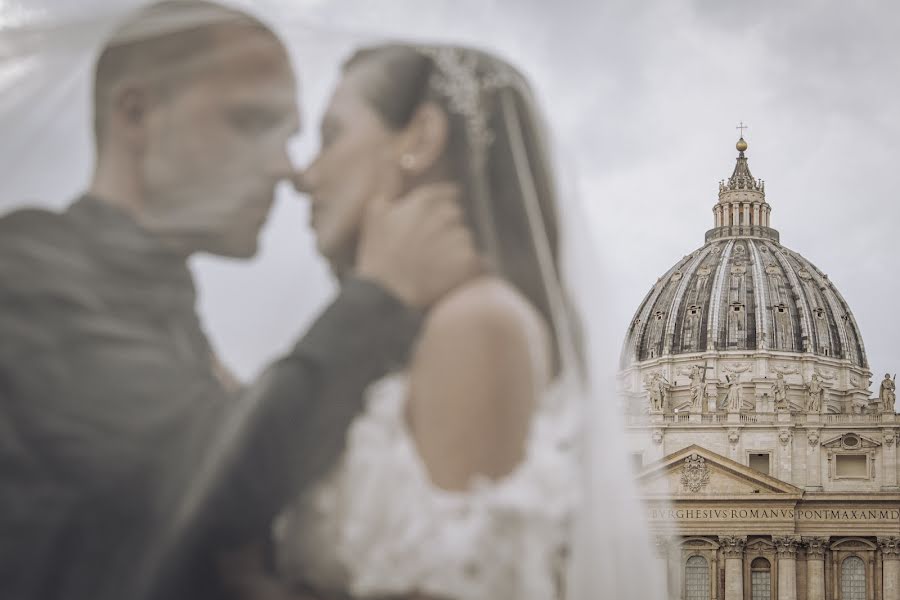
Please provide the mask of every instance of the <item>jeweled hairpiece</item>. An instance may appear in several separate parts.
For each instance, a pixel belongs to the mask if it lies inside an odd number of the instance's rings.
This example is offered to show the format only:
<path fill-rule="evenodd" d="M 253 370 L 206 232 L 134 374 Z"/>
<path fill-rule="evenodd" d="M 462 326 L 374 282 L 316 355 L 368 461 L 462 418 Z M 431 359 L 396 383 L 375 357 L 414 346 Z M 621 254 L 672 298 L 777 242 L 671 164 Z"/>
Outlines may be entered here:
<path fill-rule="evenodd" d="M 490 73 L 484 73 L 479 70 L 478 54 L 453 47 L 420 47 L 419 51 L 433 60 L 435 67 L 429 82 L 432 89 L 446 98 L 450 111 L 463 117 L 467 136 L 476 165 L 483 166 L 487 155 L 487 150 L 494 141 L 494 134 L 488 124 L 487 94 L 512 84 L 514 80 L 512 74 L 506 71 L 495 70 Z"/>

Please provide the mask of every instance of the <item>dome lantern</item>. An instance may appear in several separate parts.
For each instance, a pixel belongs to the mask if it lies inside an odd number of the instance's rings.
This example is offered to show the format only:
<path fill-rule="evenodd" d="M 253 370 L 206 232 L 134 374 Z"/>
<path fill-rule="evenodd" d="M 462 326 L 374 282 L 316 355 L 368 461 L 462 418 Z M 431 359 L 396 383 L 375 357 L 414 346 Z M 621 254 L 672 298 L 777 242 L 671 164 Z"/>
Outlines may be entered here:
<path fill-rule="evenodd" d="M 779 235 L 777 231 L 770 227 L 771 206 L 766 202 L 764 181 L 755 179 L 751 174 L 745 152 L 749 146 L 742 135 L 736 144 L 736 148 L 739 152 L 733 173 L 728 179 L 720 182 L 719 187 L 718 200 L 713 208 L 714 220 L 714 228 L 706 232 L 706 242 L 715 239 L 742 236 L 766 238 L 778 241 Z"/>

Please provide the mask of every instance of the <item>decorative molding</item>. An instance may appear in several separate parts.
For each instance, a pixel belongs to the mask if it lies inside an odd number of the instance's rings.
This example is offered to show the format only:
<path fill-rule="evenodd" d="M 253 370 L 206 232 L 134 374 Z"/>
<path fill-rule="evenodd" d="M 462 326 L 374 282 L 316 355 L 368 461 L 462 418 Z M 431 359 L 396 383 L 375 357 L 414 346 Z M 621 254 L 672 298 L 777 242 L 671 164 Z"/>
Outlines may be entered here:
<path fill-rule="evenodd" d="M 806 550 L 807 559 L 814 559 L 823 560 L 829 545 L 829 538 L 825 537 L 802 537 L 802 543 Z"/>
<path fill-rule="evenodd" d="M 719 536 L 719 541 L 722 552 L 725 559 L 739 559 L 743 557 L 747 536 L 740 536 L 728 535 L 726 536 Z"/>
<path fill-rule="evenodd" d="M 752 542 L 748 543 L 745 548 L 747 553 L 765 554 L 774 552 L 775 545 L 770 541 L 763 539 L 757 539 Z"/>
<path fill-rule="evenodd" d="M 877 537 L 877 544 L 882 553 L 882 560 L 900 560 L 900 537 L 895 536 Z"/>
<path fill-rule="evenodd" d="M 836 376 L 834 370 L 829 368 L 819 367 L 815 367 L 814 370 L 821 378 L 829 381 L 834 380 Z"/>
<path fill-rule="evenodd" d="M 777 554 L 779 558 L 788 558 L 795 559 L 799 543 L 800 543 L 800 538 L 796 536 L 773 536 L 772 539 L 776 547 Z"/>
<path fill-rule="evenodd" d="M 722 365 L 722 369 L 727 372 L 734 374 L 737 374 L 747 372 L 752 367 L 751 363 L 747 362 L 737 362 L 735 363 L 727 363 Z"/>
<path fill-rule="evenodd" d="M 658 428 L 653 430 L 651 438 L 654 444 L 659 445 L 662 443 L 664 436 L 664 430 Z"/>
<path fill-rule="evenodd" d="M 861 450 L 863 449 L 872 450 L 881 446 L 881 442 L 866 436 L 851 432 L 834 437 L 822 442 L 822 446 L 829 449 L 856 450 Z M 854 438 L 858 438 L 858 443 L 852 443 Z"/>
<path fill-rule="evenodd" d="M 787 446 L 791 442 L 793 435 L 791 430 L 787 428 L 783 428 L 779 430 L 779 440 L 783 446 Z"/>
<path fill-rule="evenodd" d="M 807 433 L 807 437 L 809 446 L 814 448 L 818 446 L 820 439 L 820 434 L 818 429 L 810 429 Z"/>
<path fill-rule="evenodd" d="M 740 438 L 740 428 L 732 428 L 728 430 L 728 439 L 731 444 L 735 445 L 739 442 Z"/>
<path fill-rule="evenodd" d="M 896 440 L 896 433 L 894 429 L 885 429 L 883 433 L 884 442 L 888 446 L 893 446 Z"/>
<path fill-rule="evenodd" d="M 784 375 L 797 374 L 801 373 L 798 367 L 794 366 L 779 364 L 775 364 L 771 366 L 774 371 L 782 373 Z"/>
<path fill-rule="evenodd" d="M 691 454 L 685 458 L 681 474 L 681 484 L 691 492 L 696 493 L 708 484 L 710 475 L 710 471 L 705 459 L 697 454 Z"/>

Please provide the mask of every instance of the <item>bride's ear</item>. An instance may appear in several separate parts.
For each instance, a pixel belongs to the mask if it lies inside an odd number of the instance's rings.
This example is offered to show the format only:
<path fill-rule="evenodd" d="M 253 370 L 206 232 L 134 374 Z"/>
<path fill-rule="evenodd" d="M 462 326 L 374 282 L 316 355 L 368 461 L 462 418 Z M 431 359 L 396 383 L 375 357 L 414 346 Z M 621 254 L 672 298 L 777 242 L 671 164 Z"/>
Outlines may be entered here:
<path fill-rule="evenodd" d="M 448 118 L 444 110 L 438 104 L 426 100 L 416 111 L 404 133 L 399 161 L 402 170 L 413 175 L 418 175 L 432 168 L 442 157 L 446 148 L 449 128 Z"/>

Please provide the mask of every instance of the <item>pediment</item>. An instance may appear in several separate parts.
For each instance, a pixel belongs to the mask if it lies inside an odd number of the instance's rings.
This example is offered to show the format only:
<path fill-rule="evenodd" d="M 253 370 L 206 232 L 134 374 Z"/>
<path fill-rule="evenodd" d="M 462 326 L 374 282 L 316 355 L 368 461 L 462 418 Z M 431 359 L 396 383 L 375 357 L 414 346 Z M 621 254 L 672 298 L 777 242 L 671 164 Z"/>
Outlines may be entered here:
<path fill-rule="evenodd" d="M 667 456 L 645 468 L 637 477 L 638 492 L 645 496 L 696 497 L 736 496 L 751 495 L 802 495 L 802 490 L 792 485 L 762 473 L 697 445 L 692 445 Z"/>
<path fill-rule="evenodd" d="M 847 433 L 829 439 L 822 442 L 822 447 L 829 449 L 857 450 L 868 449 L 872 449 L 881 446 L 881 442 L 866 436 L 854 433 Z"/>

